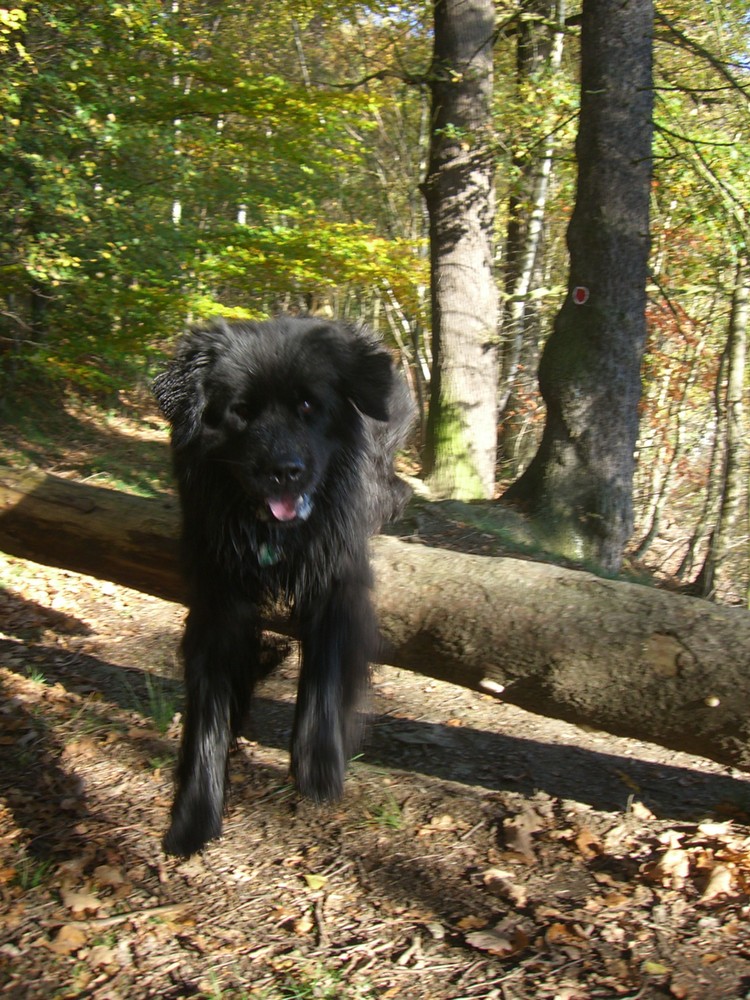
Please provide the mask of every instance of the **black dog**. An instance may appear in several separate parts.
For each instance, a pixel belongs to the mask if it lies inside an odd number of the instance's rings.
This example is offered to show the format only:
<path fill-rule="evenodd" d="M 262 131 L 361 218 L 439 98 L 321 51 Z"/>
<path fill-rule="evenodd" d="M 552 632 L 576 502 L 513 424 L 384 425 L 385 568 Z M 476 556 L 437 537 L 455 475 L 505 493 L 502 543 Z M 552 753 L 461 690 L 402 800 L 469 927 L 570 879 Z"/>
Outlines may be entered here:
<path fill-rule="evenodd" d="M 262 323 L 215 322 L 186 334 L 167 370 L 154 381 L 155 396 L 172 426 L 172 447 L 182 509 L 182 542 L 190 608 L 184 638 L 186 705 L 171 824 L 163 842 L 166 852 L 187 857 L 221 834 L 229 747 L 245 718 L 254 684 L 264 672 L 260 655 L 260 615 L 265 604 L 281 597 L 294 609 L 301 641 L 302 658 L 291 750 L 291 769 L 299 792 L 315 800 L 334 800 L 342 794 L 345 763 L 357 740 L 357 707 L 377 645 L 377 631 L 370 600 L 371 576 L 367 550 L 368 536 L 401 511 L 410 491 L 392 470 L 395 451 L 403 444 L 412 420 L 412 402 L 383 345 L 364 329 L 313 318 L 282 318 Z"/>

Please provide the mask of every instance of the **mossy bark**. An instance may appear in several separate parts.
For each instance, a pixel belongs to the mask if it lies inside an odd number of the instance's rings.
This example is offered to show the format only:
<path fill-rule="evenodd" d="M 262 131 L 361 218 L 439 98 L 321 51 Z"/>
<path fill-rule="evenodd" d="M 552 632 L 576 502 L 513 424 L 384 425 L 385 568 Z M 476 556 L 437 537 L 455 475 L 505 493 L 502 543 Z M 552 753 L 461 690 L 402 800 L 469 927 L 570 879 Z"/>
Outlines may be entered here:
<path fill-rule="evenodd" d="M 427 480 L 440 495 L 467 499 L 492 496 L 495 483 L 497 374 L 497 294 L 493 269 L 494 200 L 491 111 L 493 71 L 494 4 L 489 0 L 435 0 L 434 56 L 430 77 L 432 93 L 431 141 L 428 169 L 423 189 L 430 221 L 430 242 L 433 368 L 424 463 Z"/>
<path fill-rule="evenodd" d="M 428 479 L 431 492 L 436 496 L 468 500 L 486 498 L 488 494 L 485 482 L 475 459 L 470 427 L 462 415 L 461 403 L 452 403 L 444 397 L 440 402 L 440 419 L 434 421 L 433 430 L 436 460 Z"/>

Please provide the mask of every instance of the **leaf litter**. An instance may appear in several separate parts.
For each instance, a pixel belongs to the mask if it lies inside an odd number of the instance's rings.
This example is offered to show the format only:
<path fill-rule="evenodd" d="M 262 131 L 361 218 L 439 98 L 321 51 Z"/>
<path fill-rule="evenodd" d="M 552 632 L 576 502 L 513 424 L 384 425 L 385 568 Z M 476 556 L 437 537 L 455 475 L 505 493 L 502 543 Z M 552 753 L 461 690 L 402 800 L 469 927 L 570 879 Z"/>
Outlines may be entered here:
<path fill-rule="evenodd" d="M 385 667 L 376 671 L 372 727 L 363 754 L 350 768 L 344 801 L 326 809 L 299 800 L 289 784 L 287 752 L 296 670 L 294 655 L 260 691 L 258 708 L 231 761 L 231 800 L 223 839 L 187 862 L 164 857 L 159 844 L 171 800 L 171 773 L 179 735 L 180 689 L 174 678 L 183 609 L 100 581 L 7 558 L 0 567 L 7 586 L 0 600 L 0 993 L 9 997 L 182 998 L 403 998 L 409 1000 L 664 998 L 727 1000 L 750 996 L 750 783 L 744 775 L 711 763 L 528 715 L 487 697 Z M 653 810 L 649 774 L 672 795 Z M 591 804 L 615 784 L 622 807 Z"/>

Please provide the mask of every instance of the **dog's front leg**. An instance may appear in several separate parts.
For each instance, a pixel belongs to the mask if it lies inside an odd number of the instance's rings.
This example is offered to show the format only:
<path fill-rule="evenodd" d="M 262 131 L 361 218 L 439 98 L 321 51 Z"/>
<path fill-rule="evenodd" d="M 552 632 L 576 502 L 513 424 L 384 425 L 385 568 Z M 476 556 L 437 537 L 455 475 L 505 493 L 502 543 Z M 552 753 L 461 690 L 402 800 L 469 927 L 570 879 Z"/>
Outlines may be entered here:
<path fill-rule="evenodd" d="M 316 801 L 336 800 L 342 796 L 346 760 L 356 748 L 360 730 L 357 710 L 369 680 L 369 665 L 376 648 L 377 628 L 370 600 L 370 576 L 367 564 L 364 560 L 349 573 L 335 580 L 326 596 L 313 602 L 313 606 L 301 610 L 300 619 L 302 658 L 291 750 L 291 771 L 300 793 Z"/>
<path fill-rule="evenodd" d="M 209 841 L 221 836 L 226 786 L 228 753 L 232 737 L 238 732 L 248 706 L 253 684 L 258 671 L 259 639 L 245 609 L 193 609 L 188 617 L 183 645 L 185 668 L 185 706 L 182 739 L 176 775 L 176 792 L 171 814 L 171 823 L 162 843 L 167 853 L 187 857 L 200 850 Z"/>

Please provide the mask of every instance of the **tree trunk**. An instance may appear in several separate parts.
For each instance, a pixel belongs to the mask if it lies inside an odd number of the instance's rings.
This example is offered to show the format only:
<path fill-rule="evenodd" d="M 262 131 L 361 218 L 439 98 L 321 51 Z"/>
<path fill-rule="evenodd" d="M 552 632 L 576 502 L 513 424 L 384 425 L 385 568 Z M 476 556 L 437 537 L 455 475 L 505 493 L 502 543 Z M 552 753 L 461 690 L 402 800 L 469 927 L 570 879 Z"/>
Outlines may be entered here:
<path fill-rule="evenodd" d="M 576 149 L 579 170 L 575 210 L 567 234 L 570 257 L 569 291 L 544 350 L 539 371 L 540 389 L 548 409 L 540 449 L 523 475 L 512 485 L 505 496 L 526 506 L 554 547 L 563 554 L 591 561 L 607 572 L 616 572 L 633 526 L 632 489 L 640 391 L 640 369 L 646 331 L 645 318 L 651 164 L 652 108 L 651 62 L 653 11 L 652 0 L 584 0 L 582 13 L 580 121 Z"/>
<path fill-rule="evenodd" d="M 711 534 L 705 561 L 694 586 L 695 592 L 707 597 L 712 597 L 726 590 L 730 575 L 728 571 L 730 558 L 735 555 L 736 531 L 743 504 L 747 502 L 747 451 L 744 409 L 744 385 L 747 349 L 747 330 L 750 317 L 750 278 L 747 261 L 741 260 L 738 265 L 726 348 L 727 370 L 727 381 L 724 411 L 724 462 L 717 523 Z"/>
<path fill-rule="evenodd" d="M 632 554 L 637 559 L 642 558 L 653 542 L 658 537 L 662 519 L 668 504 L 674 472 L 678 469 L 685 452 L 687 432 L 687 401 L 699 374 L 699 360 L 705 347 L 706 333 L 701 333 L 695 346 L 687 373 L 680 371 L 682 382 L 677 397 L 665 391 L 657 411 L 661 432 L 665 436 L 655 456 L 649 456 L 651 467 L 651 488 L 648 495 L 648 510 L 644 518 L 644 524 L 649 525 Z M 672 377 L 671 372 L 666 379 L 668 390 Z M 644 449 L 641 448 L 640 461 L 644 461 Z M 669 394 L 669 404 L 665 400 Z"/>
<path fill-rule="evenodd" d="M 540 143 L 537 135 L 525 134 L 515 140 L 513 166 L 520 176 L 509 199 L 504 262 L 505 305 L 503 309 L 501 383 L 499 410 L 501 417 L 512 396 L 525 338 L 528 334 L 527 311 L 541 247 L 555 140 L 552 115 L 546 120 L 547 134 Z M 563 48 L 564 0 L 527 0 L 519 17 L 516 62 L 516 84 L 520 101 L 528 98 L 526 91 L 537 84 L 544 74 L 559 72 Z"/>
<path fill-rule="evenodd" d="M 493 78 L 493 38 L 495 9 L 492 0 L 435 0 L 434 54 L 431 72 L 432 108 L 429 164 L 423 191 L 429 215 L 431 281 L 433 369 L 424 466 L 429 483 L 436 494 L 464 498 L 492 497 L 495 483 L 497 371 L 497 294 L 493 272 L 494 205 L 491 107 Z"/>
<path fill-rule="evenodd" d="M 381 537 L 373 541 L 377 609 L 385 642 L 383 661 L 497 696 L 521 707 L 750 767 L 750 613 L 638 585 L 602 580 L 589 574 L 538 563 L 457 554 Z M 178 517 L 175 500 L 148 500 L 36 473 L 5 473 L 0 476 L 0 545 L 6 552 L 114 580 L 175 601 L 184 595 L 177 562 Z M 282 616 L 269 618 L 268 626 L 291 635 L 290 622 Z"/>

